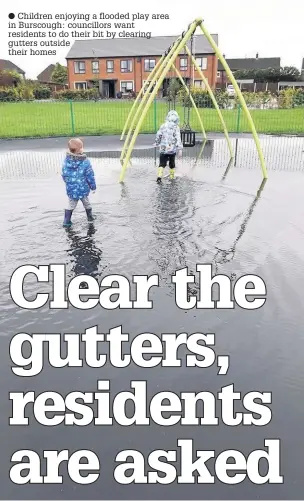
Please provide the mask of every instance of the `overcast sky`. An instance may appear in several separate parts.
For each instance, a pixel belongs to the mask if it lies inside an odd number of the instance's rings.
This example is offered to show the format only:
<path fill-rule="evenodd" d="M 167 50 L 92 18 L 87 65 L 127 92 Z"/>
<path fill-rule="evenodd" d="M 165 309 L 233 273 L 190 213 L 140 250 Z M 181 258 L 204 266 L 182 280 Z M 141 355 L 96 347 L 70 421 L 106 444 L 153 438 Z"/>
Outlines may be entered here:
<path fill-rule="evenodd" d="M 152 36 L 163 35 L 179 35 L 195 17 L 202 17 L 209 32 L 218 34 L 220 48 L 227 58 L 242 57 L 254 57 L 258 52 L 260 57 L 281 57 L 281 65 L 292 65 L 300 68 L 302 59 L 304 55 L 304 0 L 255 0 L 248 2 L 241 0 L 221 0 L 205 2 L 201 0 L 165 0 L 154 0 L 147 2 L 140 0 L 131 0 L 127 2 L 120 0 L 114 2 L 80 1 L 67 2 L 56 0 L 49 2 L 43 2 L 39 0 L 11 0 L 10 2 L 3 0 L 0 7 L 0 58 L 9 59 L 19 66 L 25 71 L 28 78 L 35 78 L 49 64 L 59 62 L 65 65 L 65 57 L 68 52 L 67 48 L 60 49 L 55 57 L 21 56 L 8 56 L 7 40 L 8 14 L 21 12 L 58 13 L 98 13 L 102 11 L 109 13 L 124 12 L 137 13 L 167 13 L 171 16 L 169 21 L 159 21 L 137 22 L 136 28 L 145 31 L 152 31 Z M 113 8 L 108 7 L 112 4 Z"/>

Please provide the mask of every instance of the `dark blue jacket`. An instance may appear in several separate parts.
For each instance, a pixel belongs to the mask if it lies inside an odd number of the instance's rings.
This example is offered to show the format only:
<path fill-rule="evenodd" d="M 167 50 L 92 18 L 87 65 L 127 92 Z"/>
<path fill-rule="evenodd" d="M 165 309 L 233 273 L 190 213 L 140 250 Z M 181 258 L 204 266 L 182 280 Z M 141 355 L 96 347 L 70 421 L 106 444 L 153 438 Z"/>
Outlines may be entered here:
<path fill-rule="evenodd" d="M 75 200 L 79 200 L 89 195 L 90 190 L 96 190 L 96 185 L 94 173 L 92 166 L 88 158 L 83 154 L 76 155 L 68 153 L 65 159 L 62 170 L 62 177 L 66 185 L 66 190 L 68 197 Z"/>

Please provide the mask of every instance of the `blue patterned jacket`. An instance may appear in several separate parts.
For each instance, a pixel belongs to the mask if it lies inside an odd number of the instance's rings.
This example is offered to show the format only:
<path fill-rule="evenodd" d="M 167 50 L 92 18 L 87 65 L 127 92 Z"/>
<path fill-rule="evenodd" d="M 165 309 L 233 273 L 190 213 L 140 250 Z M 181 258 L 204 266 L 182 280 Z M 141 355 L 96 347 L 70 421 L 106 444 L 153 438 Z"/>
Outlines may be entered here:
<path fill-rule="evenodd" d="M 67 153 L 62 170 L 62 177 L 66 185 L 66 190 L 68 197 L 75 200 L 79 200 L 89 195 L 90 190 L 96 190 L 96 185 L 94 173 L 90 160 L 86 156 L 85 154 L 78 154 L 78 155 Z"/>

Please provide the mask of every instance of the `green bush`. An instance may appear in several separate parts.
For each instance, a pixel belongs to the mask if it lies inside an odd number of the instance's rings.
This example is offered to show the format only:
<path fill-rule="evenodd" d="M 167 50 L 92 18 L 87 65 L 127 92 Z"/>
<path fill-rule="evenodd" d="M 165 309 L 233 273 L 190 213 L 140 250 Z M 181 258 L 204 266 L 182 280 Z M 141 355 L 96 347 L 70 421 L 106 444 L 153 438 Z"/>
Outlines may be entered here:
<path fill-rule="evenodd" d="M 228 93 L 225 91 L 217 91 L 215 94 L 216 100 L 218 104 L 219 108 L 224 109 L 228 107 L 230 103 L 230 101 Z"/>
<path fill-rule="evenodd" d="M 256 108 L 260 108 L 264 106 L 271 100 L 272 96 L 272 94 L 268 91 L 264 91 L 266 92 L 242 92 L 242 94 L 246 103 L 248 107 Z M 235 101 L 236 105 L 240 104 L 238 97 L 236 97 Z"/>
<path fill-rule="evenodd" d="M 295 90 L 291 88 L 289 88 L 283 90 L 279 92 L 278 98 L 278 102 L 279 108 L 288 109 L 293 107 L 294 98 L 295 94 Z"/>
<path fill-rule="evenodd" d="M 26 81 L 16 87 L 0 87 L 0 101 L 6 101 L 10 102 L 17 101 L 31 101 L 35 99 L 45 99 L 50 97 L 51 93 L 50 89 L 45 86 L 38 86 L 30 82 Z"/>
<path fill-rule="evenodd" d="M 288 109 L 297 107 L 302 106 L 304 106 L 304 91 L 301 89 L 295 89 L 289 88 L 283 90 L 279 92 L 278 100 L 279 106 L 279 108 Z"/>
<path fill-rule="evenodd" d="M 77 100 L 75 101 L 84 100 L 95 100 L 99 98 L 99 94 L 98 89 L 94 88 L 90 89 L 84 90 L 72 90 L 68 89 L 54 92 L 53 95 L 54 98 L 60 100 Z"/>
<path fill-rule="evenodd" d="M 193 100 L 198 108 L 214 108 L 213 103 L 207 91 L 203 89 L 195 87 L 191 87 L 190 90 Z M 190 98 L 185 88 L 182 88 L 178 93 L 178 100 L 182 105 L 187 106 L 192 106 Z"/>
<path fill-rule="evenodd" d="M 20 100 L 20 97 L 18 88 L 14 87 L 0 87 L 0 101 L 5 102 L 14 102 Z"/>
<path fill-rule="evenodd" d="M 24 84 L 17 87 L 17 91 L 19 92 L 19 99 L 22 100 L 26 101 L 30 101 L 34 100 L 34 89 L 32 85 L 31 85 Z"/>
<path fill-rule="evenodd" d="M 49 87 L 48 86 L 38 85 L 33 90 L 34 98 L 38 100 L 45 99 L 49 99 L 51 96 L 51 91 Z"/>
<path fill-rule="evenodd" d="M 298 89 L 294 95 L 293 103 L 295 107 L 300 106 L 304 106 L 304 91 L 299 89 Z"/>

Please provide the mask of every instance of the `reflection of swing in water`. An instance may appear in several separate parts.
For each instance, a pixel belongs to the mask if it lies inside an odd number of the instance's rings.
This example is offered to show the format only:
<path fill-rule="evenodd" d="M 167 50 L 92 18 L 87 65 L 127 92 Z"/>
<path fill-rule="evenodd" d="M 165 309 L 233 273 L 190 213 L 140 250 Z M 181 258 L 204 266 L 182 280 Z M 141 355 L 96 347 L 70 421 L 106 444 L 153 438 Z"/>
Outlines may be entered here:
<path fill-rule="evenodd" d="M 216 246 L 215 247 L 217 251 L 213 259 L 216 269 L 218 264 L 223 264 L 229 262 L 234 258 L 237 244 L 243 235 L 245 231 L 257 203 L 265 186 L 267 179 L 263 179 L 263 180 L 259 188 L 253 201 L 246 212 L 243 221 L 240 226 L 240 228 L 237 237 L 230 248 L 225 250 L 220 248 Z"/>
<path fill-rule="evenodd" d="M 72 271 L 76 276 L 83 275 L 89 275 L 96 278 L 101 274 L 100 264 L 102 256 L 102 250 L 96 246 L 93 236 L 96 231 L 95 227 L 90 225 L 87 232 L 86 236 L 80 236 L 72 229 L 68 229 L 66 232 L 70 244 L 70 248 L 67 252 L 71 259 L 72 267 Z"/>

